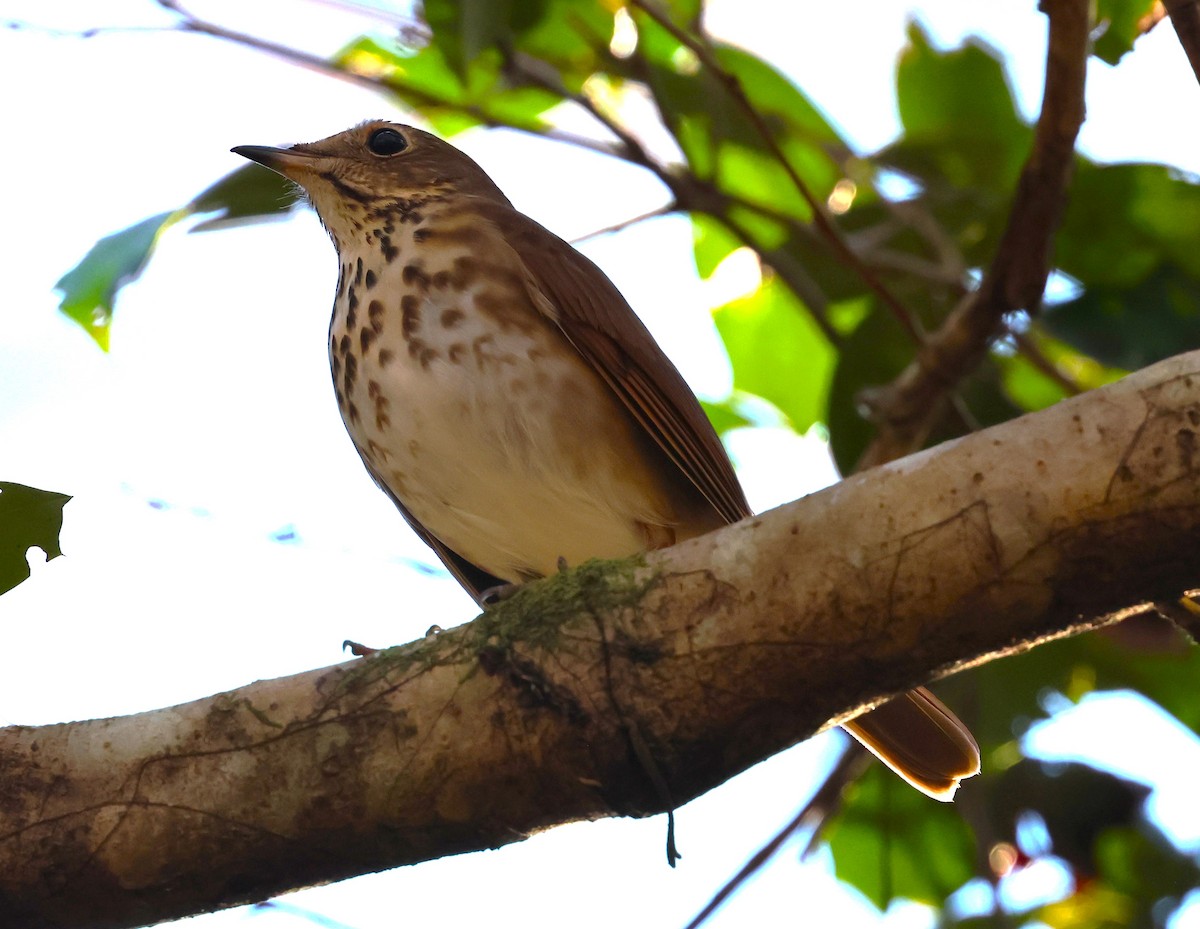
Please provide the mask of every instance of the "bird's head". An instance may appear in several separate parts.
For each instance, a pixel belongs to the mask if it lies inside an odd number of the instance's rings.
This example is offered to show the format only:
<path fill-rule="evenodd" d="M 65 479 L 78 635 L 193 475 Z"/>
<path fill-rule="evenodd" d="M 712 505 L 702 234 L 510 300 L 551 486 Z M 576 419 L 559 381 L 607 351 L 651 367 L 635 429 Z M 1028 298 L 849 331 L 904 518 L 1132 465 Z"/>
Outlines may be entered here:
<path fill-rule="evenodd" d="M 473 196 L 509 203 L 480 166 L 457 148 L 429 133 L 406 125 L 376 119 L 316 142 L 296 144 L 290 147 L 238 146 L 231 151 L 274 170 L 298 184 L 305 191 L 339 250 L 373 234 L 389 215 L 411 211 L 432 200 L 455 196 Z"/>

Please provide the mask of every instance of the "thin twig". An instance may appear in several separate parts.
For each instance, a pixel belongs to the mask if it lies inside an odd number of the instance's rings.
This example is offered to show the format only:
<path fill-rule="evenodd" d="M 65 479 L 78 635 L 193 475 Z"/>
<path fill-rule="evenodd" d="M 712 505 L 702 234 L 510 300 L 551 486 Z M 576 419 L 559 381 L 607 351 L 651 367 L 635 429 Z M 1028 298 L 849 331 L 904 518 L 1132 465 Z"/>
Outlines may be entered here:
<path fill-rule="evenodd" d="M 573 92 L 567 88 L 538 61 L 520 53 L 510 53 L 506 58 L 506 67 L 510 74 L 579 106 L 618 139 L 624 150 L 622 157 L 651 171 L 670 188 L 672 177 L 667 168 L 651 155 L 637 138 L 621 123 L 602 110 L 586 94 Z"/>
<path fill-rule="evenodd" d="M 423 34 L 427 39 L 429 35 L 428 27 L 419 18 L 372 4 L 353 0 L 309 0 L 309 2 L 331 8 L 347 14 L 368 18 L 394 27 L 404 33 Z"/>
<path fill-rule="evenodd" d="M 571 145 L 622 160 L 630 160 L 624 152 L 608 143 L 547 126 L 536 129 L 513 125 L 497 118 L 479 107 L 448 102 L 431 94 L 406 85 L 398 85 L 387 78 L 362 74 L 341 67 L 330 61 L 298 49 L 225 28 L 221 25 L 197 18 L 176 0 L 155 0 L 162 6 L 180 17 L 180 23 L 173 29 L 199 34 L 245 46 L 307 69 L 395 97 L 401 92 L 420 105 L 432 107 L 451 107 L 491 128 L 510 128 L 536 137 Z"/>
<path fill-rule="evenodd" d="M 644 221 L 677 212 L 680 208 L 678 203 L 673 200 L 668 203 L 640 214 L 592 231 L 570 240 L 570 244 L 576 245 L 601 236 L 618 232 Z"/>
<path fill-rule="evenodd" d="M 1051 245 L 1061 217 L 1073 164 L 1075 140 L 1084 116 L 1083 99 L 1090 25 L 1088 0 L 1045 0 L 1049 20 L 1049 40 L 1044 98 L 1031 154 L 1023 167 L 1008 220 L 994 257 L 978 289 L 958 305 L 919 351 L 917 359 L 891 384 L 867 396 L 880 431 L 859 462 L 859 469 L 892 460 L 919 448 L 940 413 L 946 396 L 982 359 L 1010 313 L 1023 309 L 1033 313 L 1040 305 L 1050 266 Z"/>
<path fill-rule="evenodd" d="M 1013 342 L 1019 353 L 1041 373 L 1056 383 L 1069 396 L 1079 395 L 1085 389 L 1069 376 L 1044 353 L 1038 344 L 1025 333 L 1010 330 L 1008 336 Z"/>
<path fill-rule="evenodd" d="M 57 38 L 71 38 L 85 40 L 108 34 L 163 33 L 179 31 L 175 25 L 165 26 L 97 26 L 77 30 L 46 26 L 24 20 L 6 20 L 0 23 L 0 28 L 16 31 L 30 32 Z"/>
<path fill-rule="evenodd" d="M 868 753 L 855 744 L 849 746 L 818 790 L 800 812 L 769 841 L 713 896 L 709 902 L 685 929 L 697 929 L 751 876 L 765 865 L 793 834 L 803 827 L 812 827 L 812 834 L 803 853 L 805 857 L 810 853 L 824 825 L 840 805 L 842 793 L 847 785 L 860 777 L 872 759 Z"/>

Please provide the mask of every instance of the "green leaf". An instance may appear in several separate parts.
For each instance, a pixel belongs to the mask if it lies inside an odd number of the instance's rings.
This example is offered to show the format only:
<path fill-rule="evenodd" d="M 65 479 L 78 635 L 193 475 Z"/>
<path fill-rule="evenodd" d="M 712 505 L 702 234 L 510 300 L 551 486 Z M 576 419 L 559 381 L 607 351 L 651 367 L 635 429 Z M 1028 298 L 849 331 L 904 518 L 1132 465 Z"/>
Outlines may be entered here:
<path fill-rule="evenodd" d="M 876 156 L 880 164 L 900 172 L 918 184 L 923 205 L 953 239 L 969 265 L 982 265 L 989 261 L 1006 218 L 1019 173 L 1032 144 L 1032 130 L 1021 122 L 999 54 L 975 40 L 950 51 L 937 50 L 917 23 L 909 28 L 910 44 L 902 54 L 897 71 L 897 101 L 904 129 L 903 136 Z"/>
<path fill-rule="evenodd" d="M 1096 852 L 1101 874 L 1108 885 L 1137 903 L 1142 911 L 1140 920 L 1128 924 L 1139 925 L 1163 924 L 1163 920 L 1151 920 L 1151 908 L 1161 913 L 1163 907 L 1160 901 L 1177 906 L 1183 897 L 1200 885 L 1200 869 L 1195 858 L 1178 849 L 1160 832 L 1143 824 L 1140 828 L 1112 828 L 1098 837 Z"/>
<path fill-rule="evenodd" d="M 1022 355 L 1016 353 L 996 357 L 995 361 L 1000 371 L 1005 394 L 1024 411 L 1033 411 L 1046 408 L 1066 398 L 1067 393 L 1059 382 L 1048 376 Z"/>
<path fill-rule="evenodd" d="M 908 30 L 909 44 L 901 54 L 897 72 L 897 103 L 905 136 L 912 140 L 938 141 L 947 139 L 978 138 L 1006 139 L 1023 129 L 999 53 L 977 40 L 969 40 L 960 48 L 944 52 L 934 48 L 928 35 L 919 23 L 912 22 Z"/>
<path fill-rule="evenodd" d="M 1200 732 L 1200 703 L 1195 698 L 1195 682 L 1200 679 L 1200 649 L 1186 643 L 1180 633 L 1163 620 L 1139 616 L 1105 630 L 1045 644 L 1024 653 L 988 663 L 944 683 L 962 688 L 974 709 L 968 721 L 985 754 L 984 771 L 996 768 L 996 760 L 988 756 L 1024 733 L 1028 726 L 1047 717 L 1043 704 L 1044 694 L 1057 692 L 1073 702 L 1099 690 L 1128 690 L 1140 693 L 1194 731 Z"/>
<path fill-rule="evenodd" d="M 1003 354 L 993 353 L 992 359 L 1000 371 L 1004 391 L 1011 401 L 1025 411 L 1033 411 L 1045 408 L 1065 398 L 1067 394 L 1060 382 L 1046 374 L 1020 353 Z M 1090 390 L 1113 382 L 1128 374 L 1127 370 L 1106 366 L 1063 341 L 1049 336 L 1040 321 L 1027 332 L 1027 337 L 1043 358 L 1083 390 Z"/>
<path fill-rule="evenodd" d="M 0 482 L 0 594 L 7 592 L 31 576 L 26 554 L 31 547 L 40 548 L 49 560 L 62 555 L 59 538 L 61 531 L 64 505 L 71 499 L 70 495 L 42 490 L 11 482 Z"/>
<path fill-rule="evenodd" d="M 247 222 L 278 218 L 289 212 L 301 200 L 297 185 L 273 171 L 259 165 L 251 164 L 235 170 L 200 193 L 188 206 L 188 212 L 196 214 L 212 213 L 217 214 L 192 227 L 191 232 L 215 230 Z"/>
<path fill-rule="evenodd" d="M 717 267 L 736 249 L 742 246 L 741 240 L 735 235 L 720 221 L 706 214 L 692 213 L 691 218 L 693 237 L 693 253 L 697 271 L 700 277 L 706 279 L 712 276 Z"/>
<path fill-rule="evenodd" d="M 822 417 L 836 353 L 799 301 L 777 277 L 767 278 L 758 290 L 715 311 L 714 319 L 732 364 L 734 390 L 762 397 L 779 409 L 795 430 L 803 432 Z"/>
<path fill-rule="evenodd" d="M 715 56 L 727 71 L 734 76 L 753 106 L 769 125 L 789 136 L 809 142 L 833 147 L 844 153 L 848 151 L 848 146 L 833 126 L 807 95 L 775 68 L 747 50 L 734 46 L 719 44 L 716 48 Z"/>
<path fill-rule="evenodd" d="M 106 236 L 97 242 L 78 265 L 62 277 L 54 287 L 63 293 L 60 310 L 83 327 L 104 350 L 108 350 L 110 327 L 116 295 L 122 286 L 138 277 L 147 262 L 162 231 L 187 212 L 173 211 L 158 214 L 119 232 Z"/>
<path fill-rule="evenodd" d="M 1077 165 L 1070 198 L 1056 245 L 1056 266 L 1074 278 L 1086 289 L 1102 285 L 1113 288 L 1128 288 L 1144 280 L 1161 262 L 1170 261 L 1192 279 L 1200 279 L 1200 250 L 1195 246 L 1200 239 L 1200 185 L 1195 177 L 1182 175 L 1162 165 L 1144 164 L 1097 165 L 1081 160 Z"/>
<path fill-rule="evenodd" d="M 515 17 L 511 23 L 516 48 L 535 59 L 554 68 L 566 88 L 578 92 L 588 78 L 613 65 L 607 49 L 614 32 L 614 4 L 590 2 L 582 3 L 577 0 L 539 0 L 517 4 L 518 8 L 526 8 L 522 14 Z"/>
<path fill-rule="evenodd" d="M 1096 7 L 1096 18 L 1099 35 L 1093 44 L 1092 54 L 1111 65 L 1116 65 L 1124 54 L 1132 50 L 1134 42 L 1140 35 L 1139 22 L 1150 14 L 1156 0 L 1098 0 Z"/>
<path fill-rule="evenodd" d="M 1143 281 L 1127 289 L 1098 286 L 1087 290 L 1076 299 L 1047 308 L 1041 323 L 1046 330 L 1109 366 L 1134 370 L 1171 356 L 1200 346 L 1200 280 L 1169 263 L 1158 268 Z"/>
<path fill-rule="evenodd" d="M 720 190 L 806 221 L 811 211 L 758 126 L 726 84 L 705 67 L 696 63 L 671 35 L 643 15 L 637 19 L 644 40 L 637 51 L 644 63 L 642 74 L 654 94 L 664 118 L 695 174 L 702 179 L 715 179 Z M 849 155 L 847 145 L 807 96 L 770 65 L 748 52 L 731 46 L 716 45 L 715 56 L 722 68 L 735 80 L 791 166 L 816 197 L 825 198 L 843 173 L 839 160 Z"/>
<path fill-rule="evenodd" d="M 884 767 L 876 763 L 848 791 L 844 805 L 830 821 L 826 831 L 838 878 L 852 885 L 882 911 L 895 899 L 904 898 L 940 907 L 948 896 L 973 877 L 972 865 L 975 853 L 972 833 L 952 806 L 933 801 L 909 787 Z"/>
<path fill-rule="evenodd" d="M 720 401 L 701 401 L 701 405 L 718 435 L 722 435 L 734 429 L 753 425 L 753 421 L 741 412 L 736 397 L 732 396 Z"/>

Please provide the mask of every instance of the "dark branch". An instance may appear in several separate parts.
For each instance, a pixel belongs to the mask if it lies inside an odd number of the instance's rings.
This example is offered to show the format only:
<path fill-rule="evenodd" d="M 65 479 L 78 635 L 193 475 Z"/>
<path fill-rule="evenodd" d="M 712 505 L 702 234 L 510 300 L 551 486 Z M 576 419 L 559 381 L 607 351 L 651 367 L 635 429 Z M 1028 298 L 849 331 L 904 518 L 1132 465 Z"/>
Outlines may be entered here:
<path fill-rule="evenodd" d="M 1162 0 L 1180 42 L 1196 77 L 1200 82 L 1200 4 L 1195 0 Z"/>
<path fill-rule="evenodd" d="M 1060 220 L 1073 165 L 1075 140 L 1084 117 L 1084 91 L 1090 22 L 1087 0 L 1046 0 L 1050 31 L 1044 97 L 1032 151 L 1021 173 L 1010 214 L 996 253 L 978 289 L 963 300 L 920 350 L 915 361 L 891 384 L 867 396 L 880 432 L 859 463 L 859 470 L 897 458 L 920 447 L 942 411 L 947 395 L 976 367 L 1003 326 L 1006 315 L 1021 309 L 1034 313 L 1039 307 L 1049 272 L 1053 238 Z"/>

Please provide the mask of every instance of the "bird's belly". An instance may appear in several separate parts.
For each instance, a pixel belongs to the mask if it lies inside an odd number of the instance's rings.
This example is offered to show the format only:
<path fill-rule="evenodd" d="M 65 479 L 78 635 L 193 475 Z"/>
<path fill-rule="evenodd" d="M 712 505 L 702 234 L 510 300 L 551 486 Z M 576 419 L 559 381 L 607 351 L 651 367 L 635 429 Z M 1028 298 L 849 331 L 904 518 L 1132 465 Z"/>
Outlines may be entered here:
<path fill-rule="evenodd" d="M 647 458 L 646 442 L 614 395 L 549 324 L 485 331 L 478 320 L 460 321 L 446 338 L 414 338 L 386 353 L 386 339 L 357 353 L 353 383 L 342 382 L 339 397 L 346 426 L 369 468 L 423 526 L 457 554 L 494 575 L 513 582 L 553 572 L 560 558 L 573 565 L 592 557 L 619 557 L 649 548 L 648 527 L 671 526 L 676 521 L 654 461 Z M 333 343 L 335 360 L 342 333 L 335 322 Z"/>

